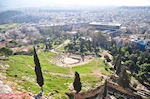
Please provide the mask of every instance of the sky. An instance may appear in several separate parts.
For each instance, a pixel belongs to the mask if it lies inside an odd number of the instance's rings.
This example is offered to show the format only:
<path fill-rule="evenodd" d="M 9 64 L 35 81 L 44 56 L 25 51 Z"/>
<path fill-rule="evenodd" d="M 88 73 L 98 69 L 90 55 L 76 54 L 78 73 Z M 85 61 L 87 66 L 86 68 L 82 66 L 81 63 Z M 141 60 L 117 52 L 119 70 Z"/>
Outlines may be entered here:
<path fill-rule="evenodd" d="M 63 5 L 71 5 L 86 6 L 150 6 L 150 0 L 0 0 L 0 7 L 2 8 L 6 7 L 11 8 L 28 7 L 41 7 L 51 5 L 58 5 L 56 6 Z"/>

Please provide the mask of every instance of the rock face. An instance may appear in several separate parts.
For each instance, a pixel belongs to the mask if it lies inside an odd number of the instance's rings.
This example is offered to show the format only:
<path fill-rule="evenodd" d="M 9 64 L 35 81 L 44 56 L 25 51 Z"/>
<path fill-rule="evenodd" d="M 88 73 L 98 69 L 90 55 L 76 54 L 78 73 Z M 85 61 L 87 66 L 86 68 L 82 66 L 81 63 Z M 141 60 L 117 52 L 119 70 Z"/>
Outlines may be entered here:
<path fill-rule="evenodd" d="M 4 85 L 2 81 L 0 81 L 0 93 L 11 93 L 12 91 L 12 90 L 8 85 Z"/>
<path fill-rule="evenodd" d="M 79 93 L 77 94 L 75 94 L 74 99 L 84 99 L 84 97 Z"/>

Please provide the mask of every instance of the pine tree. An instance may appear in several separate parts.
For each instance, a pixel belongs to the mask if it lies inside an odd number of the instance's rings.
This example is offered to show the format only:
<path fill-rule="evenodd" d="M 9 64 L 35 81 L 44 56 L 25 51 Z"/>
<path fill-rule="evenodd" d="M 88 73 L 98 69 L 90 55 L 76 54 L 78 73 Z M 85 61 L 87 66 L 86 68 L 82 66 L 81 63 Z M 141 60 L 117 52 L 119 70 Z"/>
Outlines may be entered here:
<path fill-rule="evenodd" d="M 42 88 L 41 89 L 43 93 L 43 89 L 42 86 L 44 85 L 44 81 L 41 68 L 40 64 L 36 51 L 35 46 L 34 48 L 34 59 L 35 67 L 35 71 L 37 79 L 37 81 L 38 85 Z"/>
<path fill-rule="evenodd" d="M 103 99 L 105 99 L 105 98 L 107 95 L 107 80 L 106 78 L 104 86 Z"/>
<path fill-rule="evenodd" d="M 74 87 L 74 91 L 75 89 L 77 94 L 78 93 L 81 91 L 82 86 L 80 80 L 80 76 L 77 71 L 76 73 L 75 71 L 75 77 L 73 85 Z"/>
<path fill-rule="evenodd" d="M 122 68 L 124 69 L 120 72 L 119 77 L 117 83 L 118 81 L 118 84 L 124 88 L 128 88 L 130 83 L 130 78 L 128 74 L 129 73 L 127 73 L 125 68 Z"/>

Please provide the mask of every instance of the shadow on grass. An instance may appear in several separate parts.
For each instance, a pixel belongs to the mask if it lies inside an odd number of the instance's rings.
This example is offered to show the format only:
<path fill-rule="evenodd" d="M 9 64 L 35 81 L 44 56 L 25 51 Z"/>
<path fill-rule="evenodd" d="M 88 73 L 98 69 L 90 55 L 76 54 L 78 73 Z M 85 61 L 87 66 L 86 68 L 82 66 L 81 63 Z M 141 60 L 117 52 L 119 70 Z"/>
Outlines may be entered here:
<path fill-rule="evenodd" d="M 4 61 L 8 61 L 9 59 L 4 58 L 0 58 L 0 60 Z"/>

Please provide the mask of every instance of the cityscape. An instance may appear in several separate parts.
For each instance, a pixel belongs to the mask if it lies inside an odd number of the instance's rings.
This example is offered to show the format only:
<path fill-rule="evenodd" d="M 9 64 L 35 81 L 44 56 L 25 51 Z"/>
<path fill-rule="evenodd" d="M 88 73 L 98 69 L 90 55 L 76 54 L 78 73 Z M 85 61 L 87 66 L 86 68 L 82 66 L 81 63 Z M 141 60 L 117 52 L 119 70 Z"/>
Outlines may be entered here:
<path fill-rule="evenodd" d="M 64 2 L 59 0 L 54 1 L 54 2 L 46 0 L 40 1 L 31 0 L 31 2 L 23 0 L 17 3 L 18 0 L 6 0 L 1 3 L 0 14 L 0 99 L 149 99 L 150 97 L 150 4 L 149 0 L 137 0 L 137 3 L 127 0 L 126 3 L 122 2 L 115 3 L 111 0 L 107 0 L 101 3 L 97 0 L 93 1 L 89 0 L 86 2 L 82 0 L 80 2 L 64 0 Z"/>

